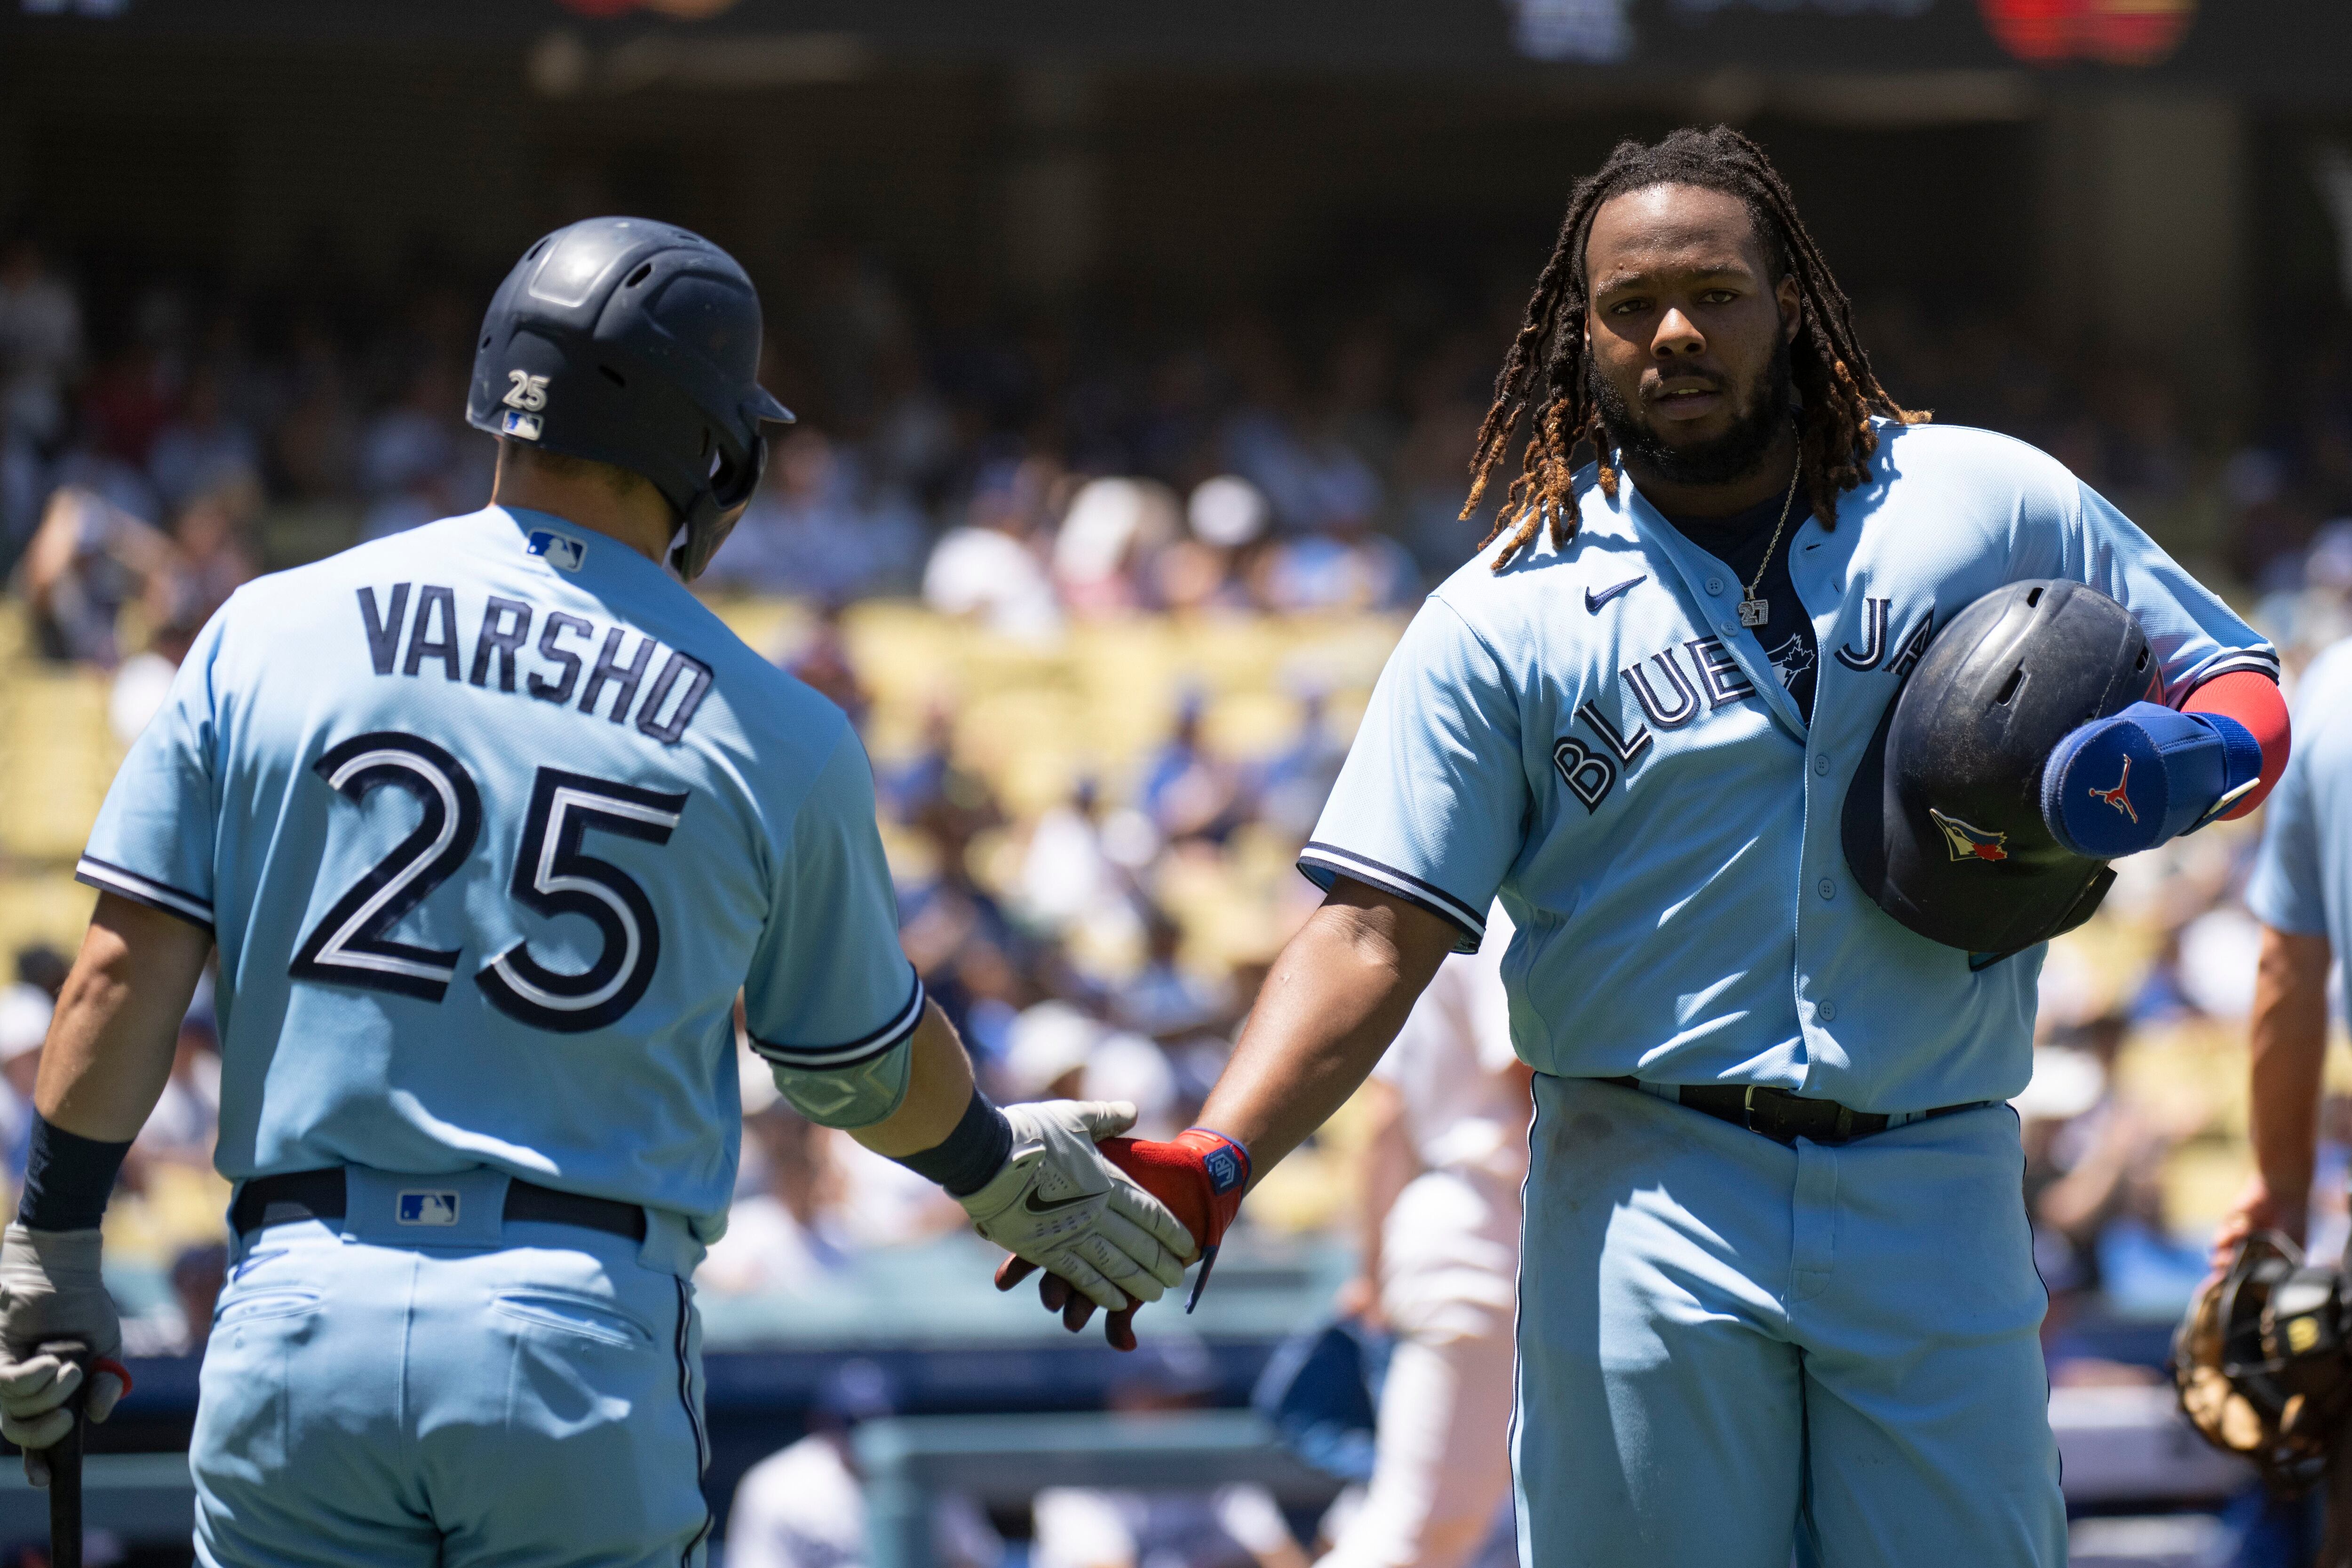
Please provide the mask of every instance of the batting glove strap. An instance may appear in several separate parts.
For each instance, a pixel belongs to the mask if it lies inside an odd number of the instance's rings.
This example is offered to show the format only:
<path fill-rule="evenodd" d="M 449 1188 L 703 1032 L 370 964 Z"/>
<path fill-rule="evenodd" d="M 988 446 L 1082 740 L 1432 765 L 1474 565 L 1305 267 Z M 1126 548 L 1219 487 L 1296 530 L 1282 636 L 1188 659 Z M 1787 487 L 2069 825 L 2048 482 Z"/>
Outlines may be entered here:
<path fill-rule="evenodd" d="M 2062 847 L 2090 859 L 2111 860 L 2155 847 L 2212 820 L 2260 782 L 2263 748 L 2244 726 L 2222 715 L 2181 712 L 2144 701 L 2073 731 L 2056 747 L 2043 770 L 2041 805 L 2045 821 Z"/>

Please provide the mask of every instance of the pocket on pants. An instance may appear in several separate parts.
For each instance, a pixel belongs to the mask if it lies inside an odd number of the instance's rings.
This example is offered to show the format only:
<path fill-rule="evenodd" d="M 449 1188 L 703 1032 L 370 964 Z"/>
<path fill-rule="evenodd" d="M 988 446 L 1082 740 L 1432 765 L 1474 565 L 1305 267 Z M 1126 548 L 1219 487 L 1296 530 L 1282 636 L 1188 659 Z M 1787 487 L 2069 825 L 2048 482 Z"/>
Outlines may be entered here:
<path fill-rule="evenodd" d="M 293 1446 L 288 1393 L 295 1362 L 325 1329 L 322 1291 L 289 1284 L 237 1290 L 234 1285 L 216 1305 L 200 1373 L 194 1459 L 200 1486 L 209 1479 L 224 1485 L 258 1482 L 285 1464 Z"/>
<path fill-rule="evenodd" d="M 303 1287 L 262 1287 L 243 1292 L 225 1291 L 215 1308 L 215 1331 L 267 1319 L 294 1316 L 315 1311 L 322 1300 L 319 1291 Z"/>
<path fill-rule="evenodd" d="M 610 1301 L 547 1289 L 517 1289 L 499 1292 L 492 1300 L 493 1310 L 511 1322 L 546 1333 L 623 1349 L 639 1350 L 656 1343 L 652 1329 Z"/>

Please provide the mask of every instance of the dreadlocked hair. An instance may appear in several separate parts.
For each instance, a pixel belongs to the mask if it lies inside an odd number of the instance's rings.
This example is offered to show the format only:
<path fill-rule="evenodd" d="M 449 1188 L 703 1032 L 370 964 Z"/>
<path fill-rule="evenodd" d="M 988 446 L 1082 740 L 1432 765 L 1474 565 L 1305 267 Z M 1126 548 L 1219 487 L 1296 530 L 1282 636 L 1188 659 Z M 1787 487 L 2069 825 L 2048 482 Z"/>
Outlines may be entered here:
<path fill-rule="evenodd" d="M 1739 199 L 1749 214 L 1774 281 L 1794 276 L 1802 319 L 1790 349 L 1791 377 L 1801 398 L 1799 465 L 1823 528 L 1834 528 L 1836 495 L 1861 483 L 1864 464 L 1879 444 L 1873 414 L 1913 425 L 1931 416 L 1898 406 L 1878 381 L 1854 330 L 1852 308 L 1798 214 L 1791 193 L 1760 146 L 1733 129 L 1679 129 L 1654 145 L 1621 141 L 1599 171 L 1576 183 L 1553 250 L 1542 271 L 1496 384 L 1495 397 L 1478 432 L 1463 519 L 1471 518 L 1525 422 L 1530 427 L 1524 457 L 1481 544 L 1482 549 L 1512 525 L 1513 534 L 1492 565 L 1497 573 L 1534 543 L 1547 519 L 1554 548 L 1563 548 L 1578 528 L 1573 455 L 1587 442 L 1594 450 L 1601 489 L 1614 500 L 1619 480 L 1596 402 L 1589 389 L 1584 319 L 1591 301 L 1584 254 L 1594 214 L 1604 202 L 1622 193 L 1672 183 L 1713 190 Z"/>

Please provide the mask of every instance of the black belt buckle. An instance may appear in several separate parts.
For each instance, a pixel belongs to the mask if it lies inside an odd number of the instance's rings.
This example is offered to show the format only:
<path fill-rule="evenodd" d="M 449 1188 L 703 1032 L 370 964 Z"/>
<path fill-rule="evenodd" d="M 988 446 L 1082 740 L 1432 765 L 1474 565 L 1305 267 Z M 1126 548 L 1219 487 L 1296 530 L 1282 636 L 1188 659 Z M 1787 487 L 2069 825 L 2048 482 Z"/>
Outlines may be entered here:
<path fill-rule="evenodd" d="M 1769 1087 L 1750 1084 L 1745 1087 L 1742 1103 L 1743 1124 L 1746 1130 L 1787 1145 L 1792 1144 L 1797 1134 L 1785 1126 L 1785 1115 L 1769 1114 L 1782 1110 L 1779 1103 L 1782 1097 Z M 1768 1111 L 1767 1117 L 1759 1118 L 1759 1093 L 1765 1097 L 1763 1103 Z"/>
<path fill-rule="evenodd" d="M 1791 1146 L 1800 1135 L 1815 1144 L 1829 1146 L 1843 1145 L 1856 1136 L 1856 1113 L 1841 1103 L 1805 1099 L 1769 1086 L 1748 1085 L 1743 1095 L 1743 1125 L 1748 1130 Z"/>

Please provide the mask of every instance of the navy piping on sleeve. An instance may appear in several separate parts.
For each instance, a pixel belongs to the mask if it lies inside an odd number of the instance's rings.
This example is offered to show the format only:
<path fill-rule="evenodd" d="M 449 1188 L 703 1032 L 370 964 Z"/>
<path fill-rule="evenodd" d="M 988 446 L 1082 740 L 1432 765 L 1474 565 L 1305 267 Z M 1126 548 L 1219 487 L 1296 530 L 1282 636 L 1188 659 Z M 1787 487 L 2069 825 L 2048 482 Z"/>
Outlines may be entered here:
<path fill-rule="evenodd" d="M 2249 671 L 2263 674 L 2276 681 L 2280 679 L 2281 668 L 2277 654 L 2266 649 L 2252 649 L 2224 654 L 2197 673 L 2195 684 L 2200 686 L 2224 674 Z"/>
<path fill-rule="evenodd" d="M 1464 931 L 1475 946 L 1483 941 L 1485 924 L 1484 916 L 1430 883 L 1357 853 L 1326 843 L 1310 841 L 1302 851 L 1297 863 L 1304 873 L 1328 888 L 1328 884 L 1313 874 L 1318 870 L 1346 876 L 1382 889 L 1432 912 Z"/>
<path fill-rule="evenodd" d="M 194 925 L 210 933 L 215 927 L 212 904 L 194 895 L 85 853 L 78 862 L 74 873 L 76 880 L 170 915 Z"/>
<path fill-rule="evenodd" d="M 751 1043 L 755 1052 L 774 1064 L 798 1070 L 837 1069 L 861 1064 L 891 1050 L 911 1035 L 923 1016 L 927 993 L 919 975 L 907 1003 L 881 1029 L 857 1040 L 835 1046 L 801 1047 L 779 1044 L 751 1036 Z"/>

